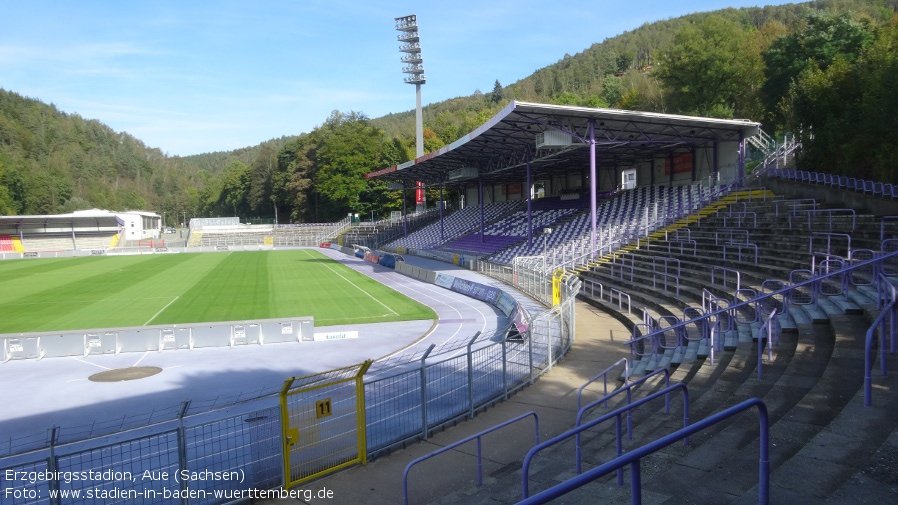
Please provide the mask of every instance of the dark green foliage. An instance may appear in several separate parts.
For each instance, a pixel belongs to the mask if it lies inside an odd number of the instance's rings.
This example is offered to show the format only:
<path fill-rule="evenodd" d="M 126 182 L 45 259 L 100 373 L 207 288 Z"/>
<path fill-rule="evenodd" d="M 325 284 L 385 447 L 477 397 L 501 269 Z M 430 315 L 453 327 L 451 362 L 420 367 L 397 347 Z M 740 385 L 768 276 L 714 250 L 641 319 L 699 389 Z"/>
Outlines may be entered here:
<path fill-rule="evenodd" d="M 799 132 L 806 145 L 801 162 L 809 169 L 898 184 L 898 94 L 895 90 L 895 77 L 898 73 L 898 16 L 891 22 L 874 30 L 871 41 L 863 45 L 856 54 L 834 56 L 823 65 L 812 64 L 795 78 L 783 103 L 783 109 L 788 119 L 788 126 Z"/>

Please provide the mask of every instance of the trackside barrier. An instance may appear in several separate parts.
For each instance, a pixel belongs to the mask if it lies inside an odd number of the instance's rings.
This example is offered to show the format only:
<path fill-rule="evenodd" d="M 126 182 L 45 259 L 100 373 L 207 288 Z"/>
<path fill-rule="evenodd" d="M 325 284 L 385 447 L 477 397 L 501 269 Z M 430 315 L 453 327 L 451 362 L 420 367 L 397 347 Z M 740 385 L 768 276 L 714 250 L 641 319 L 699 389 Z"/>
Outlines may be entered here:
<path fill-rule="evenodd" d="M 522 498 L 526 499 L 529 495 L 529 468 L 534 457 L 544 449 L 562 442 L 574 436 L 579 438 L 579 434 L 602 423 L 607 420 L 614 418 L 616 422 L 617 453 L 619 457 L 623 452 L 622 444 L 623 444 L 621 415 L 661 396 L 667 397 L 669 393 L 677 389 L 682 389 L 684 396 L 684 429 L 688 424 L 688 387 L 682 383 L 677 383 L 613 411 L 589 422 L 576 427 L 551 439 L 537 445 L 530 449 L 525 458 L 522 470 Z M 579 458 L 580 452 L 578 446 L 577 461 L 579 468 Z M 619 475 L 619 485 L 622 485 L 622 475 Z"/>
<path fill-rule="evenodd" d="M 770 471 L 769 448 L 769 420 L 767 408 L 764 402 L 757 398 L 752 398 L 692 424 L 646 445 L 626 453 L 621 456 L 530 497 L 526 495 L 517 505 L 539 505 L 547 503 L 612 472 L 629 465 L 631 469 L 631 504 L 642 504 L 640 460 L 649 455 L 690 436 L 753 407 L 758 407 L 760 436 L 759 441 L 759 466 L 758 503 L 764 505 L 769 504 L 769 483 Z"/>
<path fill-rule="evenodd" d="M 0 335 L 0 362 L 22 359 L 38 359 L 56 357 L 85 357 L 89 355 L 155 351 L 184 350 L 207 347 L 234 347 L 238 346 L 310 341 L 314 340 L 314 318 L 310 316 L 292 318 L 169 325 L 94 329 L 65 332 L 41 332 Z"/>
<path fill-rule="evenodd" d="M 483 485 L 482 450 L 482 437 L 485 435 L 529 417 L 533 417 L 535 430 L 535 444 L 539 444 L 539 425 L 538 416 L 535 412 L 531 411 L 526 413 L 453 443 L 449 445 L 418 458 L 408 463 L 403 472 L 403 501 L 404 505 L 408 505 L 408 476 L 410 471 L 413 466 L 421 462 L 453 449 L 473 440 L 476 440 L 477 446 L 477 486 Z"/>

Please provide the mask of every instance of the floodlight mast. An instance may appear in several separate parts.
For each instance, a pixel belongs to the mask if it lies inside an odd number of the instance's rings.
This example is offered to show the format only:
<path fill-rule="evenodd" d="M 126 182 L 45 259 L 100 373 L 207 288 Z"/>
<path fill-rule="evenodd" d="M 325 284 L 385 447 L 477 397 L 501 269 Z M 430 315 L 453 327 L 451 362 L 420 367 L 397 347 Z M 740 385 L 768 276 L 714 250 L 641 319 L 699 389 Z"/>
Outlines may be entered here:
<path fill-rule="evenodd" d="M 416 15 L 405 16 L 394 18 L 396 23 L 396 30 L 402 32 L 396 37 L 401 44 L 399 51 L 405 54 L 400 58 L 402 62 L 408 65 L 402 69 L 403 73 L 410 74 L 403 81 L 409 84 L 414 84 L 416 88 L 416 159 L 424 156 L 423 127 L 423 118 L 421 92 L 421 85 L 426 83 L 426 78 L 424 74 L 423 59 L 421 53 L 421 48 Z M 424 196 L 423 184 L 419 180 L 416 190 L 417 212 L 425 211 L 426 203 Z"/>

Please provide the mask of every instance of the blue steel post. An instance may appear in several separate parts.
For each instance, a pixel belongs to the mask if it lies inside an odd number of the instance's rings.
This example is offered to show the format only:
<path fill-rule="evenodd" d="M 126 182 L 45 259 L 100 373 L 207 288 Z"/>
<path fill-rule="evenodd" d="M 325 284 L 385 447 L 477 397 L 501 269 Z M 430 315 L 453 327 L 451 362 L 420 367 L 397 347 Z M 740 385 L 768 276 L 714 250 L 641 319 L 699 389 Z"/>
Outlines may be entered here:
<path fill-rule="evenodd" d="M 481 331 L 477 331 L 467 345 L 467 365 L 468 369 L 467 371 L 468 379 L 469 413 L 469 418 L 474 419 L 475 400 L 474 402 L 474 378 L 473 367 L 472 346 L 480 335 Z"/>
<path fill-rule="evenodd" d="M 186 434 L 184 423 L 184 419 L 189 408 L 190 400 L 186 400 L 182 402 L 181 408 L 178 414 L 178 423 L 177 436 L 178 450 L 179 470 L 183 471 L 188 469 Z M 181 504 L 187 505 L 189 496 L 188 489 L 188 481 L 185 479 L 178 479 L 180 482 L 180 488 L 182 492 Z"/>
<path fill-rule="evenodd" d="M 744 133 L 740 128 L 739 133 L 738 162 L 738 178 L 737 178 L 739 186 L 743 186 L 742 185 L 744 181 L 745 159 L 745 144 Z"/>
<path fill-rule="evenodd" d="M 422 421 L 422 439 L 427 441 L 428 437 L 427 403 L 426 370 L 425 361 L 435 347 L 435 344 L 431 344 L 421 357 L 420 379 L 421 383 L 421 399 Z"/>
<path fill-rule="evenodd" d="M 508 391 L 507 368 L 507 349 L 506 340 L 502 339 L 501 343 L 502 355 L 502 374 L 503 388 L 504 394 L 503 399 L 508 400 Z"/>
<path fill-rule="evenodd" d="M 47 460 L 47 468 L 52 478 L 48 479 L 48 485 L 50 490 L 56 494 L 56 498 L 50 497 L 50 503 L 53 505 L 60 505 L 59 490 L 60 490 L 58 474 L 58 460 L 55 453 L 55 445 L 56 445 L 59 433 L 59 427 L 54 425 L 51 429 L 49 444 L 49 456 Z"/>

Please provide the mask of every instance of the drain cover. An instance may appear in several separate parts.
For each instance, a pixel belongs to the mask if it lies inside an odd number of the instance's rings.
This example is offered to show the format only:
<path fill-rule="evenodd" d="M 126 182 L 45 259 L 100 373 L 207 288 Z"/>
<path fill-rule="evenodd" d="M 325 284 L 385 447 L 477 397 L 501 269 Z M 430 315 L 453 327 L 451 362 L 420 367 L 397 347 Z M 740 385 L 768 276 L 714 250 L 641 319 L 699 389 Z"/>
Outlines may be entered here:
<path fill-rule="evenodd" d="M 130 367 L 110 370 L 94 374 L 89 377 L 89 381 L 100 382 L 116 382 L 134 380 L 140 379 L 152 376 L 159 373 L 163 370 L 159 367 L 147 366 L 141 366 L 139 367 Z"/>

